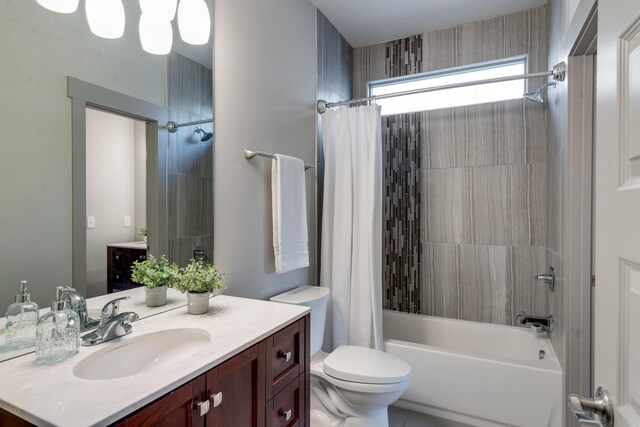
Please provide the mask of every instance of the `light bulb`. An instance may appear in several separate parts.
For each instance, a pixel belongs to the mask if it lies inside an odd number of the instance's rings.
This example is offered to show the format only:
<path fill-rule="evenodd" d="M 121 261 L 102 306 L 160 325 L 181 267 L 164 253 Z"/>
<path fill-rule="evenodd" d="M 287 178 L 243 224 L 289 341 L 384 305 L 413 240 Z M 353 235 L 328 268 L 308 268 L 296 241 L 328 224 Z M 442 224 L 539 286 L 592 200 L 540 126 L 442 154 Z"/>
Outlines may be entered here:
<path fill-rule="evenodd" d="M 143 14 L 151 16 L 155 19 L 163 21 L 171 21 L 174 19 L 176 12 L 178 0 L 139 0 L 140 7 Z"/>
<path fill-rule="evenodd" d="M 49 10 L 60 13 L 72 13 L 76 11 L 78 7 L 79 0 L 37 0 L 37 3 L 43 7 Z"/>
<path fill-rule="evenodd" d="M 152 16 L 143 13 L 140 19 L 139 28 L 139 33 L 141 44 L 144 50 L 149 53 L 159 55 L 166 55 L 171 51 L 173 39 L 173 33 L 170 21 L 156 19 Z"/>
<path fill-rule="evenodd" d="M 123 36 L 125 28 L 125 11 L 121 0 L 86 0 L 85 6 L 86 16 L 91 32 L 97 36 L 108 39 L 116 39 Z"/>
<path fill-rule="evenodd" d="M 201 45 L 206 44 L 209 40 L 211 25 L 209 10 L 204 0 L 180 0 L 178 8 L 178 26 L 181 37 L 184 42 L 195 45 Z"/>

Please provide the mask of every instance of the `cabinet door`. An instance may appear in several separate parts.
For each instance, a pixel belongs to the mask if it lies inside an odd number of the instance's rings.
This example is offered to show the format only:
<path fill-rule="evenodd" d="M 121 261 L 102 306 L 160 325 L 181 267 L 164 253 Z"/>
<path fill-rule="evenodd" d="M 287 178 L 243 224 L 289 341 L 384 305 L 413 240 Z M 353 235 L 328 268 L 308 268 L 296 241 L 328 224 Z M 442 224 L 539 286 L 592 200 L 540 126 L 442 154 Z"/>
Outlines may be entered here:
<path fill-rule="evenodd" d="M 205 394 L 205 374 L 197 378 L 148 405 L 136 413 L 128 417 L 122 422 L 118 423 L 118 427 L 146 426 L 163 427 L 178 427 L 187 426 L 204 427 L 205 423 L 205 417 L 201 416 L 196 405 L 206 399 Z"/>
<path fill-rule="evenodd" d="M 265 423 L 265 343 L 261 342 L 227 361 L 218 367 L 206 373 L 207 394 L 210 398 L 211 408 L 206 418 L 206 427 L 263 427 Z"/>

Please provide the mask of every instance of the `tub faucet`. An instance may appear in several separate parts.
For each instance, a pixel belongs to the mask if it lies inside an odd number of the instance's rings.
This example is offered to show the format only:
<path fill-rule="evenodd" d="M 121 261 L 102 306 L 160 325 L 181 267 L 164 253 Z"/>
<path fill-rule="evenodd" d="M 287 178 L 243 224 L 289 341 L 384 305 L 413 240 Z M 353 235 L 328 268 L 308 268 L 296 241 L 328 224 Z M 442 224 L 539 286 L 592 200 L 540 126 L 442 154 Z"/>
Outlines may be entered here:
<path fill-rule="evenodd" d="M 100 321 L 91 318 L 88 314 L 85 298 L 72 287 L 64 286 L 62 289 L 63 298 L 69 302 L 69 308 L 77 314 L 80 319 L 80 323 L 81 331 L 85 331 L 97 327 Z"/>
<path fill-rule="evenodd" d="M 555 320 L 552 315 L 546 316 L 534 316 L 528 315 L 524 312 L 520 312 L 516 318 L 516 323 L 521 325 L 530 327 L 536 330 L 536 332 L 551 332 L 554 327 Z"/>
<path fill-rule="evenodd" d="M 96 330 L 82 337 L 82 346 L 93 346 L 112 339 L 126 335 L 132 332 L 132 327 L 130 323 L 138 320 L 139 316 L 133 312 L 129 312 L 119 313 L 119 305 L 120 301 L 131 298 L 128 296 L 124 296 L 113 300 L 107 303 L 102 309 L 100 322 Z"/>

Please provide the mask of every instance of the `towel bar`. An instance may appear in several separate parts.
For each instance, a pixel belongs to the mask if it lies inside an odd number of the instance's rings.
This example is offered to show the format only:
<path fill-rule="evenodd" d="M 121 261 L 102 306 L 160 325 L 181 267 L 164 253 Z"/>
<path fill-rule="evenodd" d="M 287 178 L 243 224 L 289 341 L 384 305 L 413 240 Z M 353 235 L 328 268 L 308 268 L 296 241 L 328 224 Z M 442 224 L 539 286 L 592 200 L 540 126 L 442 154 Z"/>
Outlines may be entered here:
<path fill-rule="evenodd" d="M 276 155 L 268 153 L 259 151 L 255 151 L 247 149 L 244 150 L 245 159 L 250 160 L 257 156 L 272 159 L 276 159 Z M 313 168 L 313 166 L 311 165 L 305 164 L 304 166 L 305 170 L 307 170 Z"/>

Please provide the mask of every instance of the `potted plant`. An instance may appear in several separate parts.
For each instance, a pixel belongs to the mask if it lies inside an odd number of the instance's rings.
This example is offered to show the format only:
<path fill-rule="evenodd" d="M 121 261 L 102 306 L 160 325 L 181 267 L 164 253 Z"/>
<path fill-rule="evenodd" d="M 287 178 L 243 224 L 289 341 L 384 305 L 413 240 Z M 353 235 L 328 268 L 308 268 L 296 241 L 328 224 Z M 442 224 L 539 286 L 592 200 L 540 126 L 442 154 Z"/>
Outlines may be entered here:
<path fill-rule="evenodd" d="M 187 292 L 187 305 L 188 313 L 193 314 L 203 314 L 208 312 L 210 295 L 213 291 L 224 288 L 222 281 L 224 273 L 220 271 L 213 265 L 205 264 L 200 260 L 191 260 L 190 264 L 180 270 L 178 278 L 173 287 L 183 293 Z"/>
<path fill-rule="evenodd" d="M 142 225 L 139 229 L 139 230 L 138 234 L 143 237 L 143 239 L 146 243 L 147 239 L 147 236 L 148 230 L 146 225 Z"/>
<path fill-rule="evenodd" d="M 147 307 L 156 307 L 166 304 L 166 300 L 167 288 L 173 285 L 177 278 L 179 270 L 178 265 L 169 263 L 164 254 L 159 260 L 150 255 L 146 261 L 137 261 L 133 263 L 132 272 L 132 280 L 145 286 L 145 299 Z"/>

